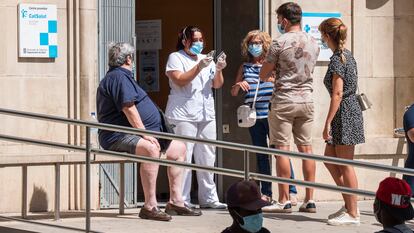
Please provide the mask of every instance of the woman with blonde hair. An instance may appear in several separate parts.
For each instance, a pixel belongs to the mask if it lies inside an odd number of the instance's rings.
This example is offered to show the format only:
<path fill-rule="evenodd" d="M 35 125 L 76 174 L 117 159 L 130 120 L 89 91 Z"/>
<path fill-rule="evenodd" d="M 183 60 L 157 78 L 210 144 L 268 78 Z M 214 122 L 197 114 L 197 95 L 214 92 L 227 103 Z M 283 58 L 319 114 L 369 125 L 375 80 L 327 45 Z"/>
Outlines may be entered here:
<path fill-rule="evenodd" d="M 323 21 L 318 28 L 321 33 L 322 43 L 333 51 L 325 78 L 324 83 L 331 97 L 329 110 L 327 115 L 323 132 L 323 138 L 326 143 L 325 151 L 324 155 L 352 160 L 354 156 L 355 145 L 365 142 L 362 111 L 356 97 L 358 85 L 357 66 L 356 62 L 351 52 L 345 48 L 345 44 L 347 37 L 347 28 L 340 19 L 334 18 L 330 18 Z M 345 204 L 340 210 L 328 216 L 328 225 L 360 225 L 360 217 L 357 205 L 357 195 L 342 194 Z M 337 165 L 326 163 L 325 164 L 337 185 L 355 189 L 359 187 L 355 171 L 352 166 Z"/>
<path fill-rule="evenodd" d="M 246 93 L 244 102 L 247 104 L 253 104 L 253 100 L 255 95 L 256 89 L 259 79 L 260 70 L 265 57 L 271 46 L 271 38 L 268 33 L 258 30 L 252 30 L 246 35 L 241 44 L 241 53 L 244 61 L 241 65 L 236 76 L 235 83 L 232 87 L 231 92 L 232 96 L 237 96 L 240 89 Z M 273 85 L 274 85 L 272 80 L 265 82 L 260 82 L 257 95 L 255 106 L 257 117 L 256 124 L 248 129 L 250 133 L 253 145 L 257 146 L 268 147 L 267 138 L 269 134 L 268 117 L 269 102 L 272 95 Z M 269 155 L 263 154 L 257 154 L 257 165 L 259 173 L 271 175 Z M 271 201 L 272 193 L 270 182 L 261 181 L 261 190 L 263 200 Z M 290 193 L 294 201 L 297 200 L 295 196 L 297 192 L 295 186 L 291 185 L 290 188 Z M 291 170 L 291 178 L 294 178 L 293 170 Z"/>

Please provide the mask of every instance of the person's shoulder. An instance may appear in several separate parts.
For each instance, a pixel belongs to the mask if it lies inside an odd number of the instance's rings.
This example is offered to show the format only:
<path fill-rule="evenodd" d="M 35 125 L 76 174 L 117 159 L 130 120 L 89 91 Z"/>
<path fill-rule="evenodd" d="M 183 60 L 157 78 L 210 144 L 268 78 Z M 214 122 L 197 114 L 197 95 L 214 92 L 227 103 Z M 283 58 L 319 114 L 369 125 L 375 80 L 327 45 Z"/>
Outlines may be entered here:
<path fill-rule="evenodd" d="M 281 48 L 282 48 L 282 47 L 286 40 L 280 37 L 277 38 L 273 40 L 272 41 L 270 50 L 273 51 L 277 50 Z"/>
<path fill-rule="evenodd" d="M 407 120 L 414 121 L 414 104 L 413 104 L 405 111 L 404 116 L 404 120 L 409 121 Z"/>
<path fill-rule="evenodd" d="M 230 228 L 228 228 L 224 229 L 221 233 L 230 233 L 232 232 L 228 229 Z"/>
<path fill-rule="evenodd" d="M 290 33 L 283 33 L 285 34 L 281 34 L 280 36 L 273 40 L 273 44 L 280 44 L 278 45 L 282 44 L 288 40 L 292 37 L 292 34 Z"/>
<path fill-rule="evenodd" d="M 317 39 L 316 39 L 311 35 L 307 33 L 302 31 L 302 34 L 304 38 L 306 38 L 307 43 L 314 44 L 312 45 L 318 48 L 319 48 L 319 45 Z"/>
<path fill-rule="evenodd" d="M 120 78 L 125 77 L 125 74 L 116 68 L 112 68 L 107 72 L 105 76 L 102 80 L 101 82 L 104 83 L 112 82 L 120 80 L 123 80 Z"/>
<path fill-rule="evenodd" d="M 345 48 L 343 52 L 346 58 L 350 60 L 350 61 L 354 61 L 355 60 L 352 52 L 349 50 Z"/>
<path fill-rule="evenodd" d="M 169 54 L 169 57 L 178 57 L 183 56 L 181 52 L 180 53 L 181 50 L 177 51 L 176 51 Z"/>
<path fill-rule="evenodd" d="M 414 114 L 414 102 L 409 108 L 408 106 L 407 112 L 412 113 L 410 114 Z"/>
<path fill-rule="evenodd" d="M 346 65 L 351 63 L 355 63 L 355 60 L 352 54 L 352 52 L 347 49 L 346 49 L 342 51 L 336 50 L 333 54 L 330 59 L 332 63 L 339 65 Z M 342 54 L 344 55 L 346 59 L 344 63 L 342 61 Z"/>
<path fill-rule="evenodd" d="M 180 51 L 176 51 L 171 53 L 170 52 L 169 59 L 185 59 L 187 57 L 184 51 L 182 50 L 178 50 Z"/>
<path fill-rule="evenodd" d="M 392 227 L 386 228 L 380 231 L 374 233 L 376 233 L 407 233 L 412 233 L 413 231 L 405 224 L 399 224 L 401 225 L 396 225 Z"/>
<path fill-rule="evenodd" d="M 259 232 L 256 233 L 269 233 L 271 232 L 267 229 L 263 227 Z"/>
<path fill-rule="evenodd" d="M 340 64 L 338 63 L 342 64 L 341 57 L 339 52 L 335 51 L 330 58 L 331 64 Z"/>

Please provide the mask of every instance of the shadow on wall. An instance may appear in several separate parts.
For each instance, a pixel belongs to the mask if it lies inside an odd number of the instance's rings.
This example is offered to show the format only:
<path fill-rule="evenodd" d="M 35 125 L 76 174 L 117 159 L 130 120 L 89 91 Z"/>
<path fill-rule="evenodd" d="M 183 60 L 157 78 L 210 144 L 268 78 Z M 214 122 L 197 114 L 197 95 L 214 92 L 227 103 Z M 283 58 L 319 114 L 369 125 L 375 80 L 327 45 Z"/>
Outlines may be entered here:
<path fill-rule="evenodd" d="M 41 187 L 36 187 L 38 186 L 34 185 L 33 192 L 30 202 L 29 207 L 29 211 L 32 212 L 47 212 L 48 210 L 48 199 L 46 191 Z"/>
<path fill-rule="evenodd" d="M 389 0 L 366 0 L 366 8 L 372 10 L 378 9 L 379 8 L 386 4 Z"/>

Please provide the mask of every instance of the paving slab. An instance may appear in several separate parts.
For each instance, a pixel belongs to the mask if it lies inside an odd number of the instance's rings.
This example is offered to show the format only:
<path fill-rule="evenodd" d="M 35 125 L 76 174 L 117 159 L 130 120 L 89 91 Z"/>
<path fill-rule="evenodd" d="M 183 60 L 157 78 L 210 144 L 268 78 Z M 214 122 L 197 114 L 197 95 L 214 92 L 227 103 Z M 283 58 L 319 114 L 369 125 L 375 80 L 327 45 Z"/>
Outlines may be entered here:
<path fill-rule="evenodd" d="M 203 210 L 203 215 L 199 217 L 189 217 L 175 216 L 171 222 L 161 222 L 141 219 L 137 216 L 139 209 L 126 209 L 126 214 L 121 216 L 117 214 L 118 210 L 107 210 L 93 211 L 92 216 L 91 229 L 98 232 L 123 233 L 196 233 L 218 233 L 231 224 L 231 218 L 227 211 L 207 210 Z M 294 207 L 294 212 L 291 214 L 265 214 L 264 226 L 272 232 L 277 233 L 283 232 L 292 233 L 319 232 L 322 233 L 343 233 L 347 232 L 364 233 L 372 233 L 381 229 L 381 227 L 376 221 L 372 211 L 372 201 L 361 201 L 359 204 L 361 215 L 361 226 L 353 226 L 335 227 L 326 225 L 326 217 L 340 208 L 342 204 L 341 202 L 317 202 L 317 208 L 318 212 L 314 214 L 297 212 L 298 206 Z M 6 221 L 0 220 L 0 233 L 30 233 L 75 232 L 66 230 L 35 225 L 13 221 Z M 65 212 L 62 219 L 57 221 L 52 220 L 50 214 L 34 214 L 30 215 L 30 219 L 35 219 L 36 222 L 81 228 L 85 227 L 85 221 L 81 212 Z M 407 223 L 414 229 L 414 222 Z"/>

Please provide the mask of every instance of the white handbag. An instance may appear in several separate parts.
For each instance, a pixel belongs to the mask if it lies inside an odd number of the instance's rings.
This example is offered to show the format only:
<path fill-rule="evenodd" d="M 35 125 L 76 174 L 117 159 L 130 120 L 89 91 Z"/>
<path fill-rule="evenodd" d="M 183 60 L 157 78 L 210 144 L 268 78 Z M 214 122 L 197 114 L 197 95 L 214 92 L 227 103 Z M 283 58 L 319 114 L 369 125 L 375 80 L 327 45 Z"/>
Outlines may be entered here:
<path fill-rule="evenodd" d="M 362 111 L 364 111 L 371 108 L 372 104 L 368 99 L 366 95 L 364 93 L 360 93 L 359 90 L 359 88 L 357 88 L 357 92 L 356 97 L 360 106 Z"/>
<path fill-rule="evenodd" d="M 257 116 L 256 113 L 255 105 L 259 87 L 260 83 L 260 79 L 259 78 L 257 85 L 253 102 L 253 103 L 251 108 L 250 105 L 246 104 L 239 106 L 237 110 L 237 114 L 238 126 L 246 128 L 251 127 L 255 125 Z"/>

